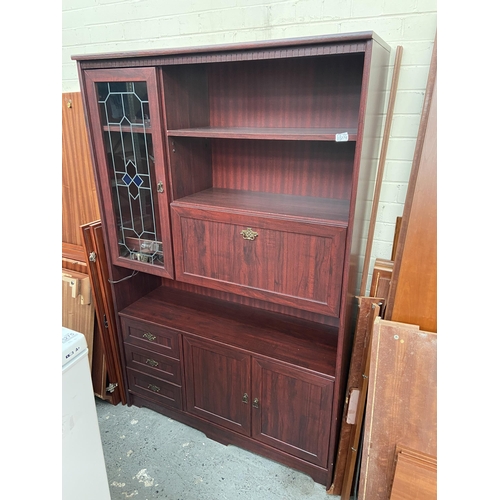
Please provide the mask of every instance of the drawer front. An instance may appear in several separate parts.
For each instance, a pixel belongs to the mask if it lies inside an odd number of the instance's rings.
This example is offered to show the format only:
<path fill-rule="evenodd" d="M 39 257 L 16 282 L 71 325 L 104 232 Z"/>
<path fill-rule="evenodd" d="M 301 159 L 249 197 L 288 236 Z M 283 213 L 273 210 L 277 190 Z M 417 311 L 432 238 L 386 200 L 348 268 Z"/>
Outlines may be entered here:
<path fill-rule="evenodd" d="M 130 392 L 147 397 L 161 404 L 180 409 L 182 409 L 182 404 L 181 387 L 179 386 L 145 374 L 127 367 L 127 373 L 129 388 Z"/>
<path fill-rule="evenodd" d="M 124 342 L 144 348 L 170 357 L 176 359 L 180 359 L 179 337 L 179 333 L 164 327 L 150 323 L 123 317 L 121 317 L 122 328 L 124 337 Z"/>
<path fill-rule="evenodd" d="M 181 380 L 181 372 L 180 361 L 159 354 L 153 351 L 148 350 L 129 344 L 124 344 L 127 362 L 127 367 L 134 369 L 178 385 L 182 385 Z"/>
<path fill-rule="evenodd" d="M 319 313 L 338 316 L 339 312 L 346 237 L 346 229 L 342 227 L 304 223 L 293 221 L 204 211 L 182 207 L 172 207 L 173 213 L 174 242 L 176 250 L 176 279 L 186 282 Z"/>

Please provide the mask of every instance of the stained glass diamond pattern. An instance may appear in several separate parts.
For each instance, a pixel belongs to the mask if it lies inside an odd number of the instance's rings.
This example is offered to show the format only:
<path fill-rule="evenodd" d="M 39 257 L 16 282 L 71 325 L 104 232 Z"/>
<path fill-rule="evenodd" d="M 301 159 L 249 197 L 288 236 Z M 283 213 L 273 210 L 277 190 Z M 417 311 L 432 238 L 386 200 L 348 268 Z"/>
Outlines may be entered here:
<path fill-rule="evenodd" d="M 128 186 L 130 196 L 135 200 L 139 194 L 139 187 L 143 184 L 143 180 L 137 173 L 137 169 L 134 163 L 129 160 L 126 165 L 126 173 L 122 177 L 123 182 Z"/>

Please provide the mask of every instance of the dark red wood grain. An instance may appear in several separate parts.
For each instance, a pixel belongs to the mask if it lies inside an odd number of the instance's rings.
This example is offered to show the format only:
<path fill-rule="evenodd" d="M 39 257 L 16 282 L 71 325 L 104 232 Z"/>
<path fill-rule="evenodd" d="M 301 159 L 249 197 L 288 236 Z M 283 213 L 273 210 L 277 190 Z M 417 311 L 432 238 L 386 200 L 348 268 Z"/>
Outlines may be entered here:
<path fill-rule="evenodd" d="M 251 432 L 251 404 L 249 399 L 246 403 L 242 400 L 245 394 L 250 398 L 251 389 L 250 366 L 250 356 L 244 352 L 202 340 L 184 336 L 185 363 L 186 367 L 186 395 L 187 411 L 232 430 L 249 436 Z"/>
<path fill-rule="evenodd" d="M 173 49 L 74 57 L 78 62 L 101 209 L 105 226 L 114 302 L 121 319 L 122 357 L 127 363 L 128 404 L 144 405 L 198 428 L 219 441 L 239 445 L 306 472 L 327 486 L 331 483 L 351 343 L 352 307 L 360 261 L 359 251 L 370 195 L 370 168 L 378 152 L 389 47 L 371 32 L 205 47 Z M 156 207 L 171 273 L 113 256 L 116 234 L 102 132 L 93 84 L 102 80 L 146 79 L 151 97 L 151 126 L 146 130 L 154 145 L 156 180 L 164 180 L 165 190 Z M 254 241 L 243 240 L 241 231 L 250 227 L 259 234 Z M 145 332 L 153 333 L 153 341 L 144 339 Z M 107 132 L 118 133 L 113 124 Z"/>

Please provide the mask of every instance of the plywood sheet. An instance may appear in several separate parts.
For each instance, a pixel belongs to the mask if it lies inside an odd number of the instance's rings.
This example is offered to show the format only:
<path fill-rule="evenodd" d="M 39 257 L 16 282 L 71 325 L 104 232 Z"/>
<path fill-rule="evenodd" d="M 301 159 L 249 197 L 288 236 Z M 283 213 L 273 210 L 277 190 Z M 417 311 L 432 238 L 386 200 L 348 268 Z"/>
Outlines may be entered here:
<path fill-rule="evenodd" d="M 397 445 L 407 447 L 432 456 L 437 456 L 437 334 L 430 332 L 420 331 L 418 326 L 382 320 L 377 317 L 373 331 L 368 396 L 366 410 L 359 494 L 360 500 L 388 500 L 394 471 Z"/>

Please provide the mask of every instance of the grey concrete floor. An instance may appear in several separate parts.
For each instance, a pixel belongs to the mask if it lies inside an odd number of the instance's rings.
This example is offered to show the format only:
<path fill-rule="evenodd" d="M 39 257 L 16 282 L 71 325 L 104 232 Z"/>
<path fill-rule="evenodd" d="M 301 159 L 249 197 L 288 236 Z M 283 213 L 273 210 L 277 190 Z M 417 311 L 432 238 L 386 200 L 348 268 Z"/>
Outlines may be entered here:
<path fill-rule="evenodd" d="M 325 486 L 314 482 L 311 477 L 237 447 L 223 445 L 208 438 L 201 432 L 148 409 L 121 405 L 115 406 L 96 397 L 96 406 L 112 500 L 121 500 L 130 498 L 134 500 L 235 500 L 239 499 L 252 500 L 340 500 L 339 496 L 327 495 Z"/>

